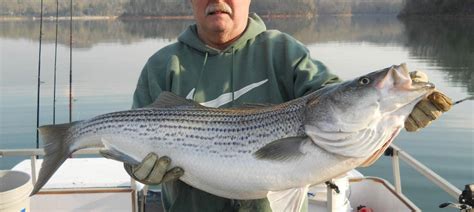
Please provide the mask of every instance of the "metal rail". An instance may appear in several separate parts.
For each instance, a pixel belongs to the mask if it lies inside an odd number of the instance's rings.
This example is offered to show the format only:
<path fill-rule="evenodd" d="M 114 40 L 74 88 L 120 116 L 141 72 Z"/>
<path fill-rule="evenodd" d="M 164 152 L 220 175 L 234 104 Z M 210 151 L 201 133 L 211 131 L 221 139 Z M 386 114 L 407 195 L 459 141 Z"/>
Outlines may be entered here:
<path fill-rule="evenodd" d="M 0 149 L 0 158 L 8 156 L 23 156 L 30 157 L 31 165 L 31 172 L 33 186 L 35 184 L 37 179 L 36 173 L 37 165 L 36 167 L 37 160 L 37 156 L 44 156 L 45 154 L 44 149 L 40 148 L 41 149 Z M 102 148 L 89 148 L 87 149 L 82 149 L 77 151 L 72 154 L 73 156 L 80 155 L 99 155 L 99 150 Z M 136 196 L 138 193 L 136 183 L 134 179 L 130 177 L 131 183 L 131 188 Z M 141 192 L 142 192 L 141 198 L 144 198 L 140 201 L 143 203 L 146 199 L 146 193 L 148 186 L 145 185 Z M 134 198 L 134 205 L 138 207 L 138 198 Z M 138 212 L 144 212 L 144 206 L 138 208 Z"/>
<path fill-rule="evenodd" d="M 395 189 L 397 193 L 402 194 L 401 178 L 400 173 L 400 168 L 399 161 L 400 159 L 412 167 L 416 171 L 424 176 L 440 188 L 457 200 L 462 191 L 460 190 L 440 176 L 417 160 L 407 153 L 395 145 L 392 144 L 390 148 L 387 149 L 386 154 L 392 157 L 392 167 L 394 178 L 394 183 Z M 0 158 L 7 156 L 29 156 L 31 160 L 32 179 L 34 184 L 36 181 L 36 156 L 42 156 L 45 154 L 43 149 L 0 149 Z M 100 148 L 91 148 L 87 149 L 83 149 L 76 152 L 72 155 L 99 154 Z"/>
<path fill-rule="evenodd" d="M 402 194 L 401 185 L 401 181 L 399 161 L 400 159 L 412 167 L 416 171 L 424 176 L 440 188 L 446 192 L 456 200 L 460 197 L 461 191 L 456 187 L 427 167 L 397 146 L 392 144 L 386 153 L 392 157 L 392 166 L 394 178 L 394 184 L 396 192 Z"/>
<path fill-rule="evenodd" d="M 0 158 L 4 157 L 5 156 L 44 156 L 45 154 L 44 150 L 42 148 L 36 149 L 37 148 L 33 148 L 31 149 L 0 149 Z M 99 155 L 99 150 L 102 148 L 89 148 L 87 149 L 82 149 L 77 151 L 72 154 L 74 155 L 96 154 Z"/>
<path fill-rule="evenodd" d="M 36 173 L 37 165 L 36 167 L 37 160 L 37 156 L 44 156 L 45 154 L 44 150 L 42 149 L 0 149 L 0 158 L 2 158 L 6 156 L 28 156 L 30 157 L 31 165 L 31 173 L 33 186 L 35 184 L 37 179 Z M 99 154 L 99 152 L 100 148 L 90 148 L 88 149 L 82 149 L 72 154 L 74 155 L 78 155 L 95 154 Z"/>

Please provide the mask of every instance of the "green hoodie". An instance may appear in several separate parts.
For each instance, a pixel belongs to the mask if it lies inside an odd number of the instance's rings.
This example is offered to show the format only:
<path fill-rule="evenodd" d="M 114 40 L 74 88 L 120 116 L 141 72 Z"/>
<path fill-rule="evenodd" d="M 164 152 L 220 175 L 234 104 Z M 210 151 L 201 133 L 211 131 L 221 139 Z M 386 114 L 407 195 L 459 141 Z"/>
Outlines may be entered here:
<path fill-rule="evenodd" d="M 337 77 L 329 73 L 326 68 L 321 62 L 311 59 L 308 49 L 302 44 L 287 34 L 274 30 L 267 30 L 262 20 L 255 14 L 250 14 L 247 27 L 243 35 L 231 45 L 224 50 L 219 50 L 206 45 L 198 38 L 196 25 L 192 25 L 178 37 L 178 42 L 162 48 L 149 59 L 142 71 L 134 94 L 133 107 L 138 108 L 152 103 L 162 91 L 170 91 L 179 95 L 196 101 L 206 106 L 213 107 L 232 107 L 247 103 L 282 103 L 319 89 L 327 84 L 338 81 Z M 164 208 L 168 211 L 270 211 L 268 199 L 242 201 L 225 199 L 199 190 L 178 180 L 174 182 L 163 183 L 162 188 Z"/>

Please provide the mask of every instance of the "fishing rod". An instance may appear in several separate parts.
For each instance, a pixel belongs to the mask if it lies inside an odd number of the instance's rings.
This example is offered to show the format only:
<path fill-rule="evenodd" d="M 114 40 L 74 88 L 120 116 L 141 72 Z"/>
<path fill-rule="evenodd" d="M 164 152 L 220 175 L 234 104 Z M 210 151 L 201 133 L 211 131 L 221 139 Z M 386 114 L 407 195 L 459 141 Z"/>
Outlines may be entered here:
<path fill-rule="evenodd" d="M 469 96 L 471 97 L 467 97 L 460 100 L 454 102 L 453 105 L 455 105 L 463 102 L 467 100 L 474 100 L 474 96 Z"/>
<path fill-rule="evenodd" d="M 54 63 L 54 73 L 53 92 L 53 124 L 55 124 L 56 106 L 56 96 L 57 72 L 57 53 L 58 35 L 58 25 L 59 7 L 59 0 L 56 0 L 56 21 L 55 43 Z"/>
<path fill-rule="evenodd" d="M 69 64 L 70 68 L 69 77 L 69 122 L 72 122 L 72 32 L 73 28 L 72 24 L 73 18 L 73 7 L 72 0 L 70 0 L 70 31 L 69 54 L 70 57 L 68 58 L 70 59 Z"/>
<path fill-rule="evenodd" d="M 458 199 L 458 203 L 453 202 L 449 202 L 443 203 L 439 205 L 439 208 L 443 208 L 450 207 L 459 209 L 462 212 L 469 212 L 473 211 L 474 207 L 474 183 L 470 184 L 467 184 Z"/>
<path fill-rule="evenodd" d="M 40 14 L 40 23 L 39 42 L 39 50 L 38 67 L 37 86 L 37 111 L 36 115 L 37 115 L 36 125 L 36 129 L 40 128 L 39 127 L 39 120 L 40 100 L 40 95 L 41 75 L 41 67 L 42 39 L 42 27 L 43 21 L 43 0 L 41 0 L 41 2 L 40 7 L 41 5 Z M 39 132 L 40 131 L 36 130 L 36 148 L 39 148 Z"/>

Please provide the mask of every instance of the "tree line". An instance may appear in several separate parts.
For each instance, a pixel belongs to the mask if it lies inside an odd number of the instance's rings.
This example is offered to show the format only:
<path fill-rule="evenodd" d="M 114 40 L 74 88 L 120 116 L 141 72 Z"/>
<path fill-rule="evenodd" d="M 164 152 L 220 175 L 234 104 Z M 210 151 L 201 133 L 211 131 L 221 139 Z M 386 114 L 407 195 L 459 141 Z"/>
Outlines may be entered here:
<path fill-rule="evenodd" d="M 129 4 L 130 0 L 79 0 L 81 1 L 73 0 L 72 3 L 72 8 L 73 16 L 117 16 L 123 14 L 125 6 Z M 41 12 L 41 0 L 0 0 L 0 16 L 39 16 Z M 58 6 L 58 12 L 59 16 L 69 16 L 71 10 L 70 1 L 62 0 L 57 1 L 55 0 L 43 0 L 43 15 L 47 17 L 56 15 L 56 9 Z"/>
<path fill-rule="evenodd" d="M 404 0 L 294 0 L 290 1 L 286 0 L 260 0 L 251 2 L 250 11 L 263 15 L 286 15 L 309 16 L 324 15 L 328 14 L 335 15 L 347 15 L 364 13 L 377 14 L 397 14 L 401 9 Z M 125 9 L 124 16 L 161 16 L 184 15 L 192 15 L 191 5 L 188 0 L 131 0 Z"/>
<path fill-rule="evenodd" d="M 400 16 L 415 16 L 420 15 L 424 16 L 431 15 L 446 15 L 450 16 L 465 15 L 469 15 L 474 16 L 474 0 L 407 0 L 406 4 L 402 11 L 400 12 Z"/>
<path fill-rule="evenodd" d="M 251 11 L 263 15 L 296 15 L 300 16 L 331 15 L 377 14 L 384 14 L 419 15 L 470 15 L 474 14 L 474 0 L 294 0 L 290 1 L 284 0 L 259 0 L 251 2 Z M 79 1 L 75 0 L 72 3 L 72 16 L 187 16 L 192 15 L 191 5 L 188 0 L 83 0 Z M 0 16 L 39 16 L 41 9 L 40 0 L 0 0 Z M 56 4 L 57 0 L 43 0 L 43 12 L 44 16 L 56 16 Z M 59 16 L 69 16 L 71 11 L 70 6 L 70 1 L 59 0 Z"/>

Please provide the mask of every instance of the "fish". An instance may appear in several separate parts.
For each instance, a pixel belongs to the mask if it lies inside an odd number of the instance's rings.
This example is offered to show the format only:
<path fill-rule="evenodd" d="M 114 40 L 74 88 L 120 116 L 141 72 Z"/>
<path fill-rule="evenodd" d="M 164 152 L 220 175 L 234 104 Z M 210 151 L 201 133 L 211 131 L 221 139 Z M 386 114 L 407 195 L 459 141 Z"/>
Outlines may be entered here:
<path fill-rule="evenodd" d="M 295 211 L 301 207 L 309 186 L 327 181 L 359 166 L 372 155 L 390 144 L 404 126 L 404 122 L 416 104 L 432 92 L 435 86 L 430 82 L 415 82 L 411 80 L 406 64 L 391 66 L 341 83 L 329 85 L 302 97 L 280 104 L 250 104 L 235 108 L 212 108 L 203 106 L 196 102 L 178 96 L 170 92 L 162 92 L 155 102 L 147 107 L 104 114 L 86 120 L 63 124 L 41 126 L 39 130 L 44 146 L 45 154 L 38 178 L 31 195 L 36 194 L 60 166 L 74 152 L 80 149 L 95 147 L 103 148 L 105 153 L 115 159 L 130 164 L 138 164 L 148 153 L 153 152 L 160 156 L 167 156 L 172 159 L 169 167 L 181 167 L 185 173 L 179 180 L 199 189 L 218 196 L 233 199 L 253 199 L 268 198 L 272 209 L 278 208 L 282 211 Z"/>

